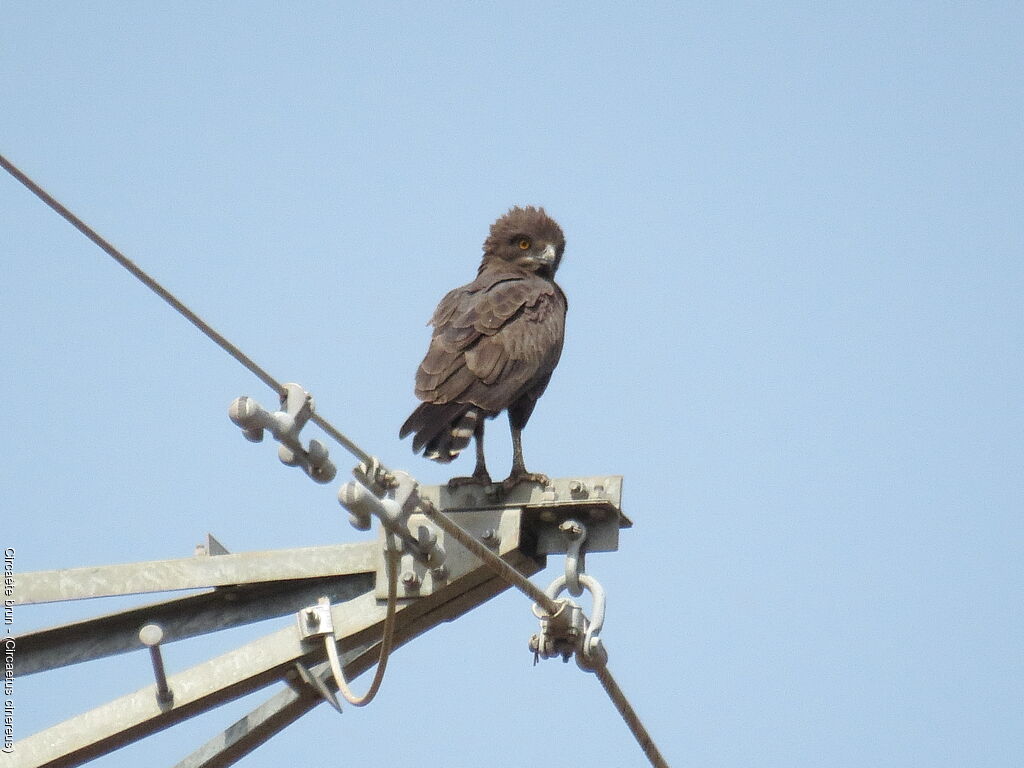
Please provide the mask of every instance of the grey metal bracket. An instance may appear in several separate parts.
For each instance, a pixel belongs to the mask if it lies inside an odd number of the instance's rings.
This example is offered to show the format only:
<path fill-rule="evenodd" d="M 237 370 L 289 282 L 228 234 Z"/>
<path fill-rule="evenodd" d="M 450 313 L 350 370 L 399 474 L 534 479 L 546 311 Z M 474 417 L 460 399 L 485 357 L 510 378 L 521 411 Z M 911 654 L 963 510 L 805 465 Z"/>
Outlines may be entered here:
<path fill-rule="evenodd" d="M 310 440 L 308 447 L 303 447 L 299 439 L 300 431 L 313 414 L 315 406 L 312 396 L 296 383 L 284 384 L 286 394 L 282 401 L 283 410 L 268 412 L 252 398 L 244 396 L 235 399 L 229 409 L 229 418 L 243 430 L 243 434 L 250 442 L 261 442 L 265 431 L 270 432 L 281 444 L 278 451 L 281 462 L 288 466 L 300 466 L 310 478 L 321 484 L 331 482 L 336 475 L 336 466 L 329 460 L 327 447 L 315 439 Z"/>
<path fill-rule="evenodd" d="M 275 682 L 286 682 L 285 688 L 180 764 L 184 766 L 210 768 L 229 765 L 321 702 L 337 704 L 326 644 L 303 639 L 332 632 L 344 676 L 350 680 L 378 661 L 386 608 L 385 549 L 399 538 L 406 549 L 399 572 L 394 638 L 395 648 L 438 624 L 454 619 L 508 588 L 506 583 L 416 510 L 425 498 L 446 511 L 514 568 L 529 577 L 543 567 L 546 553 L 566 550 L 569 542 L 557 526 L 569 517 L 588 521 L 587 549 L 605 552 L 618 546 L 618 529 L 631 524 L 620 512 L 621 479 L 555 480 L 545 489 L 525 484 L 499 499 L 481 492 L 482 507 L 475 508 L 473 495 L 440 487 L 420 487 L 404 473 L 371 472 L 373 490 L 360 482 L 350 488 L 349 503 L 358 511 L 385 508 L 387 522 L 377 541 L 266 552 L 228 554 L 210 539 L 199 557 L 20 574 L 14 598 L 17 605 L 191 589 L 187 596 L 17 636 L 16 674 L 20 676 L 125 652 L 147 649 L 157 678 L 154 684 L 16 742 L 16 767 L 23 768 L 75 766 Z M 161 655 L 170 643 L 201 634 L 303 610 L 306 624 L 291 622 L 279 630 L 191 668 L 167 674 Z M 314 602 L 317 628 L 307 610 Z"/>
<path fill-rule="evenodd" d="M 407 552 L 402 554 L 399 565 L 398 598 L 412 598 L 429 596 L 479 567 L 479 560 L 455 540 L 451 540 L 422 513 L 413 513 L 408 518 L 409 528 L 417 531 L 418 540 L 429 546 L 429 551 L 442 553 L 437 560 L 418 558 Z M 522 544 L 522 508 L 459 512 L 456 519 L 460 526 L 474 535 L 503 557 L 519 550 Z M 380 532 L 376 563 L 376 594 L 379 600 L 386 597 L 386 562 L 384 552 L 384 531 Z"/>
<path fill-rule="evenodd" d="M 328 687 L 326 683 L 316 672 L 309 669 L 300 661 L 295 663 L 295 667 L 300 677 L 305 684 L 315 690 L 321 697 L 328 704 L 340 714 L 344 711 L 334 691 Z"/>
<path fill-rule="evenodd" d="M 587 550 L 591 552 L 609 552 L 618 550 L 619 530 L 632 527 L 632 521 L 622 512 L 622 492 L 623 478 L 619 476 L 594 476 L 596 477 L 552 479 L 546 487 L 524 482 L 503 494 L 491 492 L 500 486 L 483 487 L 468 485 L 452 489 L 447 486 L 432 486 L 419 489 L 421 497 L 434 503 L 439 510 L 451 514 L 467 510 L 500 509 L 523 509 L 523 527 L 529 532 L 526 540 L 533 540 L 536 554 L 562 554 L 568 552 L 569 542 L 560 527 L 566 520 L 574 519 L 588 527 Z"/>
<path fill-rule="evenodd" d="M 333 642 L 333 636 L 335 631 L 331 610 L 331 600 L 326 597 L 321 597 L 316 604 L 302 609 L 296 616 L 300 636 L 303 641 L 308 641 L 323 638 Z M 296 669 L 304 682 L 315 689 L 327 703 L 339 713 L 343 713 L 342 707 L 335 694 L 320 677 L 310 672 L 302 662 L 296 662 Z"/>
<path fill-rule="evenodd" d="M 524 483 L 501 495 L 493 492 L 496 487 L 461 486 L 454 489 L 444 486 L 419 487 L 411 501 L 428 501 L 457 521 L 459 525 L 500 555 L 522 548 L 538 557 L 567 553 L 567 580 L 571 595 L 580 596 L 583 588 L 571 574 L 584 570 L 584 540 L 588 552 L 602 552 L 618 550 L 619 529 L 631 527 L 633 523 L 621 511 L 622 478 L 618 475 L 586 478 L 554 479 L 546 486 Z M 455 541 L 451 541 L 421 513 L 413 512 L 405 517 L 408 528 L 417 532 L 417 543 L 427 542 L 444 552 L 443 567 L 429 560 L 404 554 L 400 566 L 399 597 L 425 596 L 477 564 L 477 559 Z M 379 556 L 377 564 L 378 585 L 385 583 L 382 578 L 385 561 Z M 382 588 L 378 586 L 377 596 L 383 598 Z"/>

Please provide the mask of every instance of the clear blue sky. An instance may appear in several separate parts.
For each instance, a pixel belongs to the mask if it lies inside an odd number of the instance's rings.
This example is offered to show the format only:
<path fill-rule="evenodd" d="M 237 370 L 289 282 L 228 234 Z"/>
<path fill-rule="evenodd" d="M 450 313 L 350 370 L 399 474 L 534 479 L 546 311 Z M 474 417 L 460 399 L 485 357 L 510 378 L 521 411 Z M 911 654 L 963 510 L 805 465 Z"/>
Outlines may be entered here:
<path fill-rule="evenodd" d="M 396 431 L 415 403 L 411 379 L 430 335 L 424 324 L 443 292 L 473 277 L 488 224 L 512 204 L 544 204 L 568 235 L 560 281 L 571 301 L 565 356 L 524 437 L 528 466 L 555 476 L 624 474 L 626 509 L 635 522 L 616 554 L 592 556 L 587 565 L 610 593 L 605 635 L 615 673 L 673 766 L 1016 766 L 1024 753 L 1024 533 L 1024 224 L 1024 11 L 1019 3 L 577 3 L 7 3 L 0 8 L 0 149 L 281 379 L 298 381 L 314 392 L 322 412 L 368 450 L 428 483 L 444 482 L 448 469 L 413 456 Z M 278 464 L 271 447 L 246 444 L 225 414 L 237 394 L 272 400 L 263 386 L 6 175 L 0 179 L 0 318 L 6 387 L 1 536 L 22 571 L 187 556 L 209 530 L 235 552 L 360 540 L 327 489 Z M 644 765 L 640 752 L 592 677 L 552 661 L 533 668 L 525 643 L 536 628 L 527 600 L 512 592 L 399 650 L 375 704 L 340 717 L 321 706 L 242 764 L 386 765 L 418 758 L 454 767 L 543 764 Z M 152 682 L 142 653 L 17 681 L 19 736 Z M 103 766 L 170 765 L 256 703 L 247 700 L 98 761 Z M 232 647 L 249 634 L 170 645 L 165 654 L 172 671 Z M 78 603 L 65 610 L 19 609 L 20 630 L 113 609 Z M 487 441 L 495 475 L 507 469 L 511 449 L 499 422 Z"/>

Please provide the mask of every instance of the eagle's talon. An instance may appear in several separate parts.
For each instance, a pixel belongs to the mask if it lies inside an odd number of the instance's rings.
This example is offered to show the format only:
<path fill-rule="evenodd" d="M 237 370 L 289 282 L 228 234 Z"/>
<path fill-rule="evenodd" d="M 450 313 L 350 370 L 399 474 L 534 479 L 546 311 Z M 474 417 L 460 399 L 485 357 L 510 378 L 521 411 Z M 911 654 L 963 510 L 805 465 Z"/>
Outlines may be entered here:
<path fill-rule="evenodd" d="M 546 486 L 550 483 L 550 479 L 547 475 L 540 473 L 518 472 L 512 474 L 500 484 L 505 492 L 510 491 L 521 483 L 526 482 Z"/>

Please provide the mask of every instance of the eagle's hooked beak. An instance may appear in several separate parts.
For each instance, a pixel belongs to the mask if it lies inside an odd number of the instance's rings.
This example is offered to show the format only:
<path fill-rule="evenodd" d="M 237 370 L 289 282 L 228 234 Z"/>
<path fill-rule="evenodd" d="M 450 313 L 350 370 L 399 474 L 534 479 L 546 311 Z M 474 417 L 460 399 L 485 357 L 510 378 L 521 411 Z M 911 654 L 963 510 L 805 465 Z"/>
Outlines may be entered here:
<path fill-rule="evenodd" d="M 539 260 L 548 265 L 554 264 L 556 257 L 556 252 L 555 247 L 551 244 L 547 244 L 539 256 Z"/>

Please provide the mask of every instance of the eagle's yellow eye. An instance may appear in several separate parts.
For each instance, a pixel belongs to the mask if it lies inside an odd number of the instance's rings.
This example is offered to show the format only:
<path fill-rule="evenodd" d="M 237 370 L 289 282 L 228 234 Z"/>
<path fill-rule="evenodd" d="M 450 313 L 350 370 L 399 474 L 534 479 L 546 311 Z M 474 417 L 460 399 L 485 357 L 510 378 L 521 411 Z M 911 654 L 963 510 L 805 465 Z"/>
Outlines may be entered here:
<path fill-rule="evenodd" d="M 518 242 L 518 247 L 522 250 L 526 250 L 530 248 L 531 244 L 530 240 L 526 238 L 521 238 Z"/>

